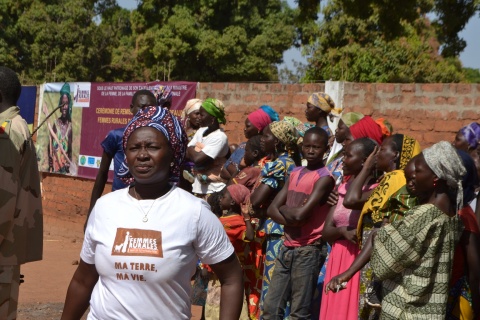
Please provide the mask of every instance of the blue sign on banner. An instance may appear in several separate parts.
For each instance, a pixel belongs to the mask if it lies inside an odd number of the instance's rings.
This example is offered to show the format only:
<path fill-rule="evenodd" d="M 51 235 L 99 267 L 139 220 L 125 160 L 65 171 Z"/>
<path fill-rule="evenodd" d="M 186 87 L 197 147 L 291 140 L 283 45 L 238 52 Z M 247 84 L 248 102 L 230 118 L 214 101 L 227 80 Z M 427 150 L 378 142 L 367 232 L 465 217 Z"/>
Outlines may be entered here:
<path fill-rule="evenodd" d="M 33 127 L 35 111 L 37 88 L 36 86 L 22 86 L 21 94 L 17 104 L 20 109 L 20 115 L 24 118 L 28 125 L 31 133 Z"/>

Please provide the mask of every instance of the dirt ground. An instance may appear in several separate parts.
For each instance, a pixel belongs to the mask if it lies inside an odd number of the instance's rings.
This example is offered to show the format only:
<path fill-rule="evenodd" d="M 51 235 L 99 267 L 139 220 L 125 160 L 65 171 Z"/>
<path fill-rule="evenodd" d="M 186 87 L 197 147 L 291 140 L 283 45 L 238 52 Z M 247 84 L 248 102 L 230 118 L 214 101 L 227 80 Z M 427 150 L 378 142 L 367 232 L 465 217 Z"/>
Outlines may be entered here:
<path fill-rule="evenodd" d="M 82 240 L 77 237 L 67 237 L 58 235 L 54 232 L 46 231 L 44 237 L 44 257 L 42 261 L 30 263 L 23 265 L 21 269 L 25 282 L 20 285 L 20 289 L 18 311 L 18 315 L 17 319 L 22 320 L 41 320 L 60 319 L 66 293 L 71 278 L 76 269 L 82 244 Z M 193 319 L 200 319 L 201 309 L 194 305 L 192 308 Z M 48 223 L 53 223 L 50 219 Z M 52 230 L 47 227 L 46 230 Z M 86 319 L 85 315 L 82 319 Z"/>

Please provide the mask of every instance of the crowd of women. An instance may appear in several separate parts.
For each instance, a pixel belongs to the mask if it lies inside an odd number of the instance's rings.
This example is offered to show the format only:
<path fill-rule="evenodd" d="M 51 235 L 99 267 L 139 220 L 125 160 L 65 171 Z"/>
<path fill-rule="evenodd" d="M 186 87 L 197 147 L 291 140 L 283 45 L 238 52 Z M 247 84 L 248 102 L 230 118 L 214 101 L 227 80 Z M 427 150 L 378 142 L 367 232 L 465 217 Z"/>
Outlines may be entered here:
<path fill-rule="evenodd" d="M 77 318 L 90 305 L 89 319 L 150 318 L 186 319 L 190 317 L 190 303 L 204 306 L 202 318 L 209 319 L 474 319 L 480 315 L 478 192 L 480 165 L 480 124 L 473 123 L 461 128 L 452 142 L 441 141 L 423 150 L 415 138 L 395 131 L 386 119 L 377 119 L 355 112 L 339 111 L 329 95 L 319 92 L 308 97 L 305 111 L 306 123 L 293 117 L 282 117 L 270 106 L 264 105 L 246 116 L 244 131 L 246 142 L 230 145 L 222 127 L 228 119 L 223 103 L 219 99 L 190 100 L 185 107 L 182 119 L 177 119 L 161 106 L 151 106 L 138 111 L 123 133 L 125 162 L 118 176 L 130 186 L 106 195 L 97 201 L 88 220 L 80 264 L 67 292 L 64 319 Z"/>

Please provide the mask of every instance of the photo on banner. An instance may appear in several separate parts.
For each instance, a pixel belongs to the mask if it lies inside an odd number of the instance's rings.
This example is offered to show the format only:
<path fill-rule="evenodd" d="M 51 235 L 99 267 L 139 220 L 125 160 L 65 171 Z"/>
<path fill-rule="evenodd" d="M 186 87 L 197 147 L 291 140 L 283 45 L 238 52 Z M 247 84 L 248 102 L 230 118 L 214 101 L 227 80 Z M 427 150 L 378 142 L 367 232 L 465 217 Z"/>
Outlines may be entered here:
<path fill-rule="evenodd" d="M 39 171 L 76 176 L 78 175 L 78 159 L 80 150 L 83 108 L 88 108 L 90 103 L 90 83 L 86 82 L 71 82 L 69 83 L 47 83 L 41 86 L 40 90 L 41 94 L 39 104 L 39 109 L 38 124 L 42 123 L 50 114 L 50 116 L 37 132 L 37 152 L 39 167 Z"/>
<path fill-rule="evenodd" d="M 51 111 L 55 112 L 38 131 L 37 150 L 40 171 L 70 175 L 84 178 L 95 179 L 101 161 L 103 150 L 101 144 L 109 132 L 114 130 L 121 135 L 128 122 L 133 116 L 130 111 L 130 106 L 134 93 L 139 90 L 148 90 L 156 94 L 168 87 L 168 91 L 171 95 L 171 106 L 170 111 L 175 115 L 180 115 L 187 101 L 194 98 L 196 94 L 196 82 L 164 82 L 156 81 L 149 83 L 84 83 L 80 82 L 68 83 L 48 83 L 43 85 L 40 90 L 39 125 Z M 113 180 L 113 174 L 110 170 L 109 181 Z M 109 169 L 113 171 L 113 162 Z"/>

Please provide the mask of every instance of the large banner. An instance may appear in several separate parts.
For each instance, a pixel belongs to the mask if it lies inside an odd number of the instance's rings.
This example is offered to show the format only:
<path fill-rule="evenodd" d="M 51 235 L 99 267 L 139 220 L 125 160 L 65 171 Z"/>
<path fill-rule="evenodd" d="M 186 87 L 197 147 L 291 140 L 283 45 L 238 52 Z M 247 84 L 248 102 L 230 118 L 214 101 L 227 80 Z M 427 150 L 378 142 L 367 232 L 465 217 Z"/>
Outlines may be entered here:
<path fill-rule="evenodd" d="M 40 171 L 71 175 L 86 178 L 95 178 L 99 167 L 103 150 L 100 144 L 106 136 L 110 130 L 124 127 L 133 116 L 130 112 L 130 106 L 134 93 L 139 90 L 146 89 L 155 92 L 160 85 L 172 86 L 172 103 L 171 112 L 179 116 L 187 101 L 196 97 L 196 83 L 188 82 L 119 83 L 99 83 L 71 82 L 69 83 L 46 83 L 40 88 L 39 124 L 43 121 L 47 115 L 54 112 L 44 125 L 39 129 L 37 137 L 37 151 Z M 112 172 L 110 172 L 109 181 L 113 178 Z M 113 160 L 110 169 L 113 170 Z"/>
<path fill-rule="evenodd" d="M 20 114 L 26 121 L 31 133 L 33 129 L 36 102 L 37 86 L 22 86 L 21 94 L 17 103 L 20 109 Z"/>

